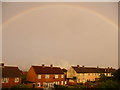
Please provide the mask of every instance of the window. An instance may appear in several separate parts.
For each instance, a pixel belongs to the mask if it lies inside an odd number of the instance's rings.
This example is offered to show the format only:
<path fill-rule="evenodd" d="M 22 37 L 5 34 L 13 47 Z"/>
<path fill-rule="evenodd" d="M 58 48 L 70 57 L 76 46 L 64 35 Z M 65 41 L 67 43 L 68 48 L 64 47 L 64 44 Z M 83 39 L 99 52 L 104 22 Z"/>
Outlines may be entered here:
<path fill-rule="evenodd" d="M 108 76 L 111 76 L 111 73 L 108 73 Z"/>
<path fill-rule="evenodd" d="M 55 75 L 55 78 L 58 78 L 58 75 Z"/>
<path fill-rule="evenodd" d="M 8 83 L 9 79 L 10 78 L 2 78 L 2 83 Z"/>
<path fill-rule="evenodd" d="M 62 80 L 61 83 L 62 86 L 64 84 Z"/>
<path fill-rule="evenodd" d="M 38 79 L 41 79 L 41 75 L 38 75 Z"/>
<path fill-rule="evenodd" d="M 57 82 L 59 86 L 60 83 L 61 82 Z"/>
<path fill-rule="evenodd" d="M 64 75 L 61 75 L 61 78 L 64 78 Z"/>
<path fill-rule="evenodd" d="M 67 81 L 65 81 L 65 84 L 67 84 Z"/>
<path fill-rule="evenodd" d="M 42 85 L 39 83 L 37 83 L 37 87 L 40 87 Z"/>
<path fill-rule="evenodd" d="M 84 77 L 84 72 L 83 75 Z"/>
<path fill-rule="evenodd" d="M 19 78 L 15 78 L 15 83 L 19 82 Z"/>
<path fill-rule="evenodd" d="M 49 77 L 49 75 L 45 75 L 45 78 L 48 79 Z"/>

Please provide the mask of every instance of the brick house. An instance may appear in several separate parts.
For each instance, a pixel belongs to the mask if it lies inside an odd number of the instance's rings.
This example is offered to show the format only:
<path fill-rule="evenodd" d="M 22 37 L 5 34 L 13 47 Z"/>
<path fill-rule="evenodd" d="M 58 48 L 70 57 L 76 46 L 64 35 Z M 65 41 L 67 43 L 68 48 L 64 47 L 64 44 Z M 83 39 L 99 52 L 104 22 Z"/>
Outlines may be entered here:
<path fill-rule="evenodd" d="M 27 75 L 27 81 L 32 82 L 33 82 L 32 87 L 35 88 L 43 88 L 50 87 L 54 87 L 54 84 L 59 85 L 64 85 L 64 79 L 65 81 L 64 73 L 60 67 L 53 67 L 53 65 L 47 66 L 45 66 L 44 64 L 41 66 L 31 66 L 31 67 L 28 72 Z"/>
<path fill-rule="evenodd" d="M 84 83 L 88 81 L 94 81 L 99 78 L 100 78 L 100 75 L 103 74 L 108 77 L 109 77 L 113 76 L 110 74 L 116 70 L 112 68 L 107 67 L 109 68 L 105 68 L 93 67 L 89 67 L 81 66 L 81 68 L 78 64 L 77 66 L 71 66 L 67 72 L 67 78 L 71 79 L 68 81 L 71 82 L 75 82 L 73 79 L 73 77 L 76 77 L 76 83 Z"/>
<path fill-rule="evenodd" d="M 15 85 L 21 84 L 21 74 L 22 74 L 18 67 L 10 66 L 4 66 L 4 65 L 3 63 L 1 67 L 2 69 L 2 78 L 1 82 L 2 84 L 2 88 L 9 88 Z"/>

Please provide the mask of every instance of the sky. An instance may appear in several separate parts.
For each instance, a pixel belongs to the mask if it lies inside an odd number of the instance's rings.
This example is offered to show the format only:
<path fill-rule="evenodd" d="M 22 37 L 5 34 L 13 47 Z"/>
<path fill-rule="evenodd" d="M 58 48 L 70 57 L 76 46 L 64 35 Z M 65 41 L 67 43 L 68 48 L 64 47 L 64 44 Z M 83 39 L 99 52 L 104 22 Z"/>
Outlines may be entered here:
<path fill-rule="evenodd" d="M 2 39 L 2 61 L 7 65 L 15 65 L 19 66 L 23 70 L 28 70 L 31 65 L 39 65 L 43 64 L 48 65 L 52 64 L 55 66 L 59 66 L 63 68 L 68 68 L 72 65 L 82 65 L 90 67 L 111 67 L 118 68 L 118 32 L 117 26 L 118 14 L 118 9 L 117 2 L 90 2 L 82 3 L 84 2 L 70 3 L 42 3 L 44 2 L 35 3 L 31 2 L 31 3 L 26 2 L 17 3 L 19 2 L 14 3 L 4 2 L 2 5 L 2 11 L 3 9 L 2 16 L 3 16 L 2 20 L 3 24 Z"/>

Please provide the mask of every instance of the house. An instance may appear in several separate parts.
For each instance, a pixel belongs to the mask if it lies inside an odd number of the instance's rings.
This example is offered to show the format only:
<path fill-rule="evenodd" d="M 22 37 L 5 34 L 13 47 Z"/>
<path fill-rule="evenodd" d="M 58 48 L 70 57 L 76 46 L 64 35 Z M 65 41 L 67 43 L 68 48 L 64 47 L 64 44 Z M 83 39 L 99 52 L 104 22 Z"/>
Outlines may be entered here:
<path fill-rule="evenodd" d="M 46 67 L 43 63 L 42 66 L 31 66 L 31 67 L 28 72 L 27 75 L 27 81 L 32 82 L 33 82 L 32 87 L 35 88 L 43 88 L 50 87 L 54 87 L 55 83 L 57 85 L 64 85 L 64 82 L 65 78 L 64 73 L 60 67 L 53 67 L 53 65 L 47 66 Z"/>
<path fill-rule="evenodd" d="M 108 77 L 113 76 L 110 74 L 116 70 L 112 68 L 107 67 L 109 68 L 105 68 L 93 67 L 89 67 L 81 66 L 81 68 L 78 64 L 77 66 L 71 66 L 67 72 L 67 78 L 69 78 L 69 82 L 84 83 L 88 81 L 94 81 L 99 78 L 100 78 L 100 75 L 103 74 Z"/>
<path fill-rule="evenodd" d="M 18 67 L 10 66 L 4 66 L 3 62 L 1 65 L 2 71 L 2 78 L 1 82 L 2 84 L 2 88 L 9 88 L 16 85 L 21 84 L 21 72 Z"/>

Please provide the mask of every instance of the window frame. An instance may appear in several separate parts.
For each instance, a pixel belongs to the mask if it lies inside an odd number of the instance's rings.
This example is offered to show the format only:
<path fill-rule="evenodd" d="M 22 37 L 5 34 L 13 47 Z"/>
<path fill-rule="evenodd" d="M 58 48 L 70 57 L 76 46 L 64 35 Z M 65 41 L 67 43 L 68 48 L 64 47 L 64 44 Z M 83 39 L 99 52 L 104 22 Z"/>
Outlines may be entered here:
<path fill-rule="evenodd" d="M 18 83 L 20 79 L 18 78 L 20 77 L 15 77 L 14 82 L 17 83 Z"/>
<path fill-rule="evenodd" d="M 1 83 L 8 83 L 9 82 L 9 78 L 5 77 L 7 78 L 2 78 Z"/>
<path fill-rule="evenodd" d="M 57 75 L 55 75 L 55 78 L 59 78 L 59 76 Z"/>
<path fill-rule="evenodd" d="M 38 75 L 38 79 L 41 79 L 42 77 L 42 75 Z"/>
<path fill-rule="evenodd" d="M 51 77 L 49 75 L 45 75 L 45 79 L 49 79 Z"/>

